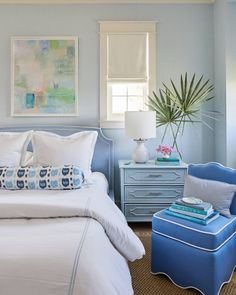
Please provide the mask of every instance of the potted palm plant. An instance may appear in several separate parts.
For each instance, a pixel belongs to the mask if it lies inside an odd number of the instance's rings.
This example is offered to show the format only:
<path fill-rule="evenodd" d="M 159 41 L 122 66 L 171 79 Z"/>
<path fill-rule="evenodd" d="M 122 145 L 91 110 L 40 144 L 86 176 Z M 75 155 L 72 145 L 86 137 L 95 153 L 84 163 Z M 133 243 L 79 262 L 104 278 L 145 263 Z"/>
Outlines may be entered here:
<path fill-rule="evenodd" d="M 202 110 L 202 105 L 213 98 L 212 93 L 214 89 L 214 86 L 210 84 L 210 80 L 203 81 L 203 75 L 195 82 L 195 73 L 189 81 L 187 72 L 185 75 L 180 75 L 180 86 L 177 87 L 171 78 L 171 86 L 168 86 L 163 82 L 163 88 L 159 90 L 159 96 L 153 91 L 153 97 L 149 96 L 148 105 L 150 109 L 156 112 L 156 127 L 164 126 L 164 130 L 162 138 L 163 143 L 168 130 L 170 131 L 173 141 L 172 142 L 172 147 L 174 147 L 182 160 L 182 155 L 178 145 L 177 138 L 179 134 L 183 134 L 185 125 L 187 123 L 202 123 L 212 129 L 212 127 L 208 124 L 206 119 L 210 119 L 215 120 L 215 111 Z"/>

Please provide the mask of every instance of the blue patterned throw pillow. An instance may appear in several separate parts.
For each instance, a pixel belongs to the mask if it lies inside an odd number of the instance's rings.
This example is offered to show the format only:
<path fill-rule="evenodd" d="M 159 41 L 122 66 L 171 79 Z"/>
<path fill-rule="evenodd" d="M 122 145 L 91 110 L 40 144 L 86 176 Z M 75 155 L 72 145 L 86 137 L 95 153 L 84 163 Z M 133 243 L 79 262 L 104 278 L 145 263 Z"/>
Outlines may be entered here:
<path fill-rule="evenodd" d="M 29 189 L 62 190 L 66 190 L 79 189 L 83 182 L 84 178 L 83 173 L 78 166 L 68 165 L 63 166 L 53 166 L 23 167 L 0 167 L 0 188 L 12 190 Z"/>

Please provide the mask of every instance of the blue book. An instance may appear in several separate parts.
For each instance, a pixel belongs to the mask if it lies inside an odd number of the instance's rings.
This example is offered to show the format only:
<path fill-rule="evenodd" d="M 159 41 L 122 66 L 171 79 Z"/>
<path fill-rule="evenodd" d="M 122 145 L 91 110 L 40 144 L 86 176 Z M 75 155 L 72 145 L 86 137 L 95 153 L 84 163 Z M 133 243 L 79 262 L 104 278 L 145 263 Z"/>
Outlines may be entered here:
<path fill-rule="evenodd" d="M 210 211 L 208 215 L 206 215 L 200 214 L 189 211 L 182 210 L 174 208 L 171 205 L 169 208 L 170 211 L 178 213 L 189 216 L 198 218 L 204 220 L 206 219 L 214 212 L 213 209 L 211 211 L 211 213 Z"/>
<path fill-rule="evenodd" d="M 197 218 L 185 215 L 175 212 L 173 212 L 168 209 L 167 208 L 164 212 L 168 215 L 180 218 L 193 222 L 203 225 L 207 225 L 208 224 L 219 217 L 219 212 L 215 211 L 206 219 L 204 220 Z"/>
<path fill-rule="evenodd" d="M 180 205 L 176 203 L 173 203 L 171 206 L 171 208 L 178 210 L 189 212 L 190 212 L 201 215 L 205 216 L 209 216 L 213 211 L 213 209 L 211 205 L 208 210 L 203 210 L 187 206 L 183 205 Z"/>
<path fill-rule="evenodd" d="M 176 204 L 183 205 L 189 207 L 198 209 L 207 211 L 208 209 L 209 211 L 209 207 L 210 209 L 212 205 L 211 204 L 206 202 L 202 202 L 201 204 L 193 204 L 187 203 L 183 201 L 181 200 L 183 199 L 177 199 L 176 202 Z"/>
<path fill-rule="evenodd" d="M 177 158 L 170 158 L 172 157 L 168 158 L 163 158 L 159 157 L 158 156 L 157 161 L 162 162 L 179 162 L 181 161 Z"/>

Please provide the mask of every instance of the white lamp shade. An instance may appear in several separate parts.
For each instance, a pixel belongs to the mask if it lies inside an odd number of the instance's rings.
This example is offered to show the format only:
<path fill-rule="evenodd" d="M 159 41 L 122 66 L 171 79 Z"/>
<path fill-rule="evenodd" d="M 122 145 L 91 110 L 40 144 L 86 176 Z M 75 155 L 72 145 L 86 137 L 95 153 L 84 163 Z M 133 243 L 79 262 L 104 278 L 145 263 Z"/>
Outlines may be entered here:
<path fill-rule="evenodd" d="M 156 113 L 153 111 L 127 111 L 129 112 L 125 112 L 125 134 L 131 138 L 136 140 L 141 139 L 155 138 L 156 136 Z"/>

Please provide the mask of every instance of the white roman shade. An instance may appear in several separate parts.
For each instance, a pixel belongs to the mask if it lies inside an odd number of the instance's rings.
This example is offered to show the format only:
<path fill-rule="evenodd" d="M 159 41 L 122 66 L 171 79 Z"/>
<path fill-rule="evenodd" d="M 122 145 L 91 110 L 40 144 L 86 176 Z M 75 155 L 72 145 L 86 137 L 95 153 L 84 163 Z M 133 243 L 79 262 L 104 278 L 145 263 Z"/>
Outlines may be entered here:
<path fill-rule="evenodd" d="M 108 80 L 128 80 L 126 79 L 135 80 L 146 81 L 148 78 L 148 57 L 147 55 L 148 33 L 133 34 L 131 33 L 125 34 L 122 33 L 118 34 L 109 34 L 107 38 L 108 46 Z"/>
<path fill-rule="evenodd" d="M 156 83 L 156 21 L 100 21 L 100 112 L 100 126 L 104 128 L 124 128 L 124 115 L 125 111 L 145 111 L 148 109 L 146 103 L 149 92 L 155 91 Z"/>

